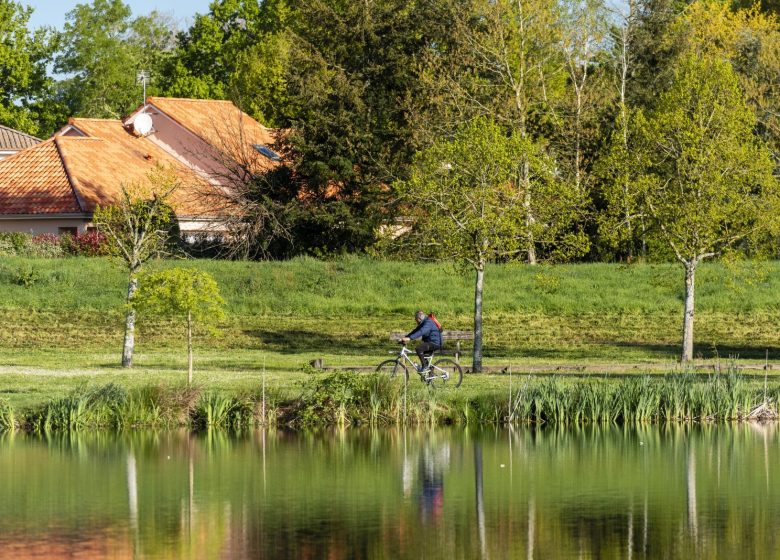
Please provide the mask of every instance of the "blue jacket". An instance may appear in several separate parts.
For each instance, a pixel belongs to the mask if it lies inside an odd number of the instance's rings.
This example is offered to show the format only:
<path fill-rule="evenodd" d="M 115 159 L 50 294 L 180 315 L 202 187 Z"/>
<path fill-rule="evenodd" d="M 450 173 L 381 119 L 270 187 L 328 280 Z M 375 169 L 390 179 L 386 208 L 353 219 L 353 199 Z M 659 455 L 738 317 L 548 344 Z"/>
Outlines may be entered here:
<path fill-rule="evenodd" d="M 413 340 L 421 338 L 423 342 L 428 342 L 438 347 L 442 347 L 442 340 L 441 333 L 436 325 L 429 317 L 425 317 L 425 319 L 412 331 L 406 336 Z"/>

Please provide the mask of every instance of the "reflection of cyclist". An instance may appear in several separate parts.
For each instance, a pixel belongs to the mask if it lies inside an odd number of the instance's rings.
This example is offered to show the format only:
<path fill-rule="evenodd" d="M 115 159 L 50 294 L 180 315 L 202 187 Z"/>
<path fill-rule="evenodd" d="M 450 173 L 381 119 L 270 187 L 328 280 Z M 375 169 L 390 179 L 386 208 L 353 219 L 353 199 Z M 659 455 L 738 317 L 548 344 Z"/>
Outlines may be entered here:
<path fill-rule="evenodd" d="M 422 342 L 416 347 L 416 352 L 420 361 L 419 371 L 429 368 L 429 360 L 424 359 L 431 356 L 435 350 L 440 350 L 442 346 L 442 341 L 441 332 L 436 324 L 428 315 L 422 311 L 417 311 L 415 315 L 417 326 L 414 330 L 401 339 L 404 342 L 417 339 L 422 338 Z"/>
<path fill-rule="evenodd" d="M 421 485 L 420 492 L 420 510 L 422 523 L 442 519 L 444 503 L 444 470 L 449 466 L 449 444 L 446 442 L 438 446 L 427 441 L 421 452 L 419 460 L 419 473 Z"/>

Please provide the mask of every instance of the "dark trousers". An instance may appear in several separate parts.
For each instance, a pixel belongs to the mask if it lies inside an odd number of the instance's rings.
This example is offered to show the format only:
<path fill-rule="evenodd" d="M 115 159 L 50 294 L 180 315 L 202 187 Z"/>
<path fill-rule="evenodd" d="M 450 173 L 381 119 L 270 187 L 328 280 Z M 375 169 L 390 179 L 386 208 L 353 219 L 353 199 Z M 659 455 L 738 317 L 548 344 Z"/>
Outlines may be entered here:
<path fill-rule="evenodd" d="M 423 342 L 418 344 L 416 348 L 416 352 L 419 358 L 421 364 L 424 368 L 427 364 L 428 366 L 426 359 L 425 361 L 425 356 L 430 356 L 434 351 L 442 349 L 440 347 L 428 342 Z"/>

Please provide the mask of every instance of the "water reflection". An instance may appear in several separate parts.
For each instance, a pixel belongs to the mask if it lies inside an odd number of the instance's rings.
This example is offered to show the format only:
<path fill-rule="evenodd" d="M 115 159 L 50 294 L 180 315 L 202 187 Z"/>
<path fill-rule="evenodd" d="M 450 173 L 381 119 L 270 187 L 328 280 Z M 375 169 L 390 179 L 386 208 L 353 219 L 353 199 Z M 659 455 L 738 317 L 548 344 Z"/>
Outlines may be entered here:
<path fill-rule="evenodd" d="M 576 558 L 772 558 L 780 556 L 780 489 L 770 484 L 780 448 L 777 424 L 758 425 L 650 426 L 637 428 L 521 429 L 475 432 L 466 430 L 346 431 L 311 434 L 257 432 L 234 438 L 218 431 L 194 436 L 188 433 L 76 434 L 46 438 L 19 435 L 0 437 L 0 557 L 29 558 L 77 556 L 84 558 Z"/>

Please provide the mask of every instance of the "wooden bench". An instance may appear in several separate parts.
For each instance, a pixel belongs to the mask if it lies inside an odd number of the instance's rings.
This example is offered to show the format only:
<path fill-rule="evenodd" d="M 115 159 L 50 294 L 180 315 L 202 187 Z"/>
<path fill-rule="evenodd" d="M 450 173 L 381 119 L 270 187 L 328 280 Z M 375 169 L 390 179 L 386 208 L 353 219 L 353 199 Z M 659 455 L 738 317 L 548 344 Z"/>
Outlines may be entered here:
<path fill-rule="evenodd" d="M 473 341 L 474 336 L 472 331 L 444 330 L 442 332 L 442 340 L 444 345 L 443 349 L 436 352 L 440 354 L 447 354 L 448 350 L 445 344 L 449 341 L 456 341 L 456 347 L 454 354 L 456 362 L 459 362 L 461 351 L 461 341 Z M 408 333 L 406 332 L 392 332 L 389 337 L 391 341 L 398 342 Z"/>

